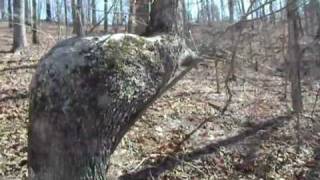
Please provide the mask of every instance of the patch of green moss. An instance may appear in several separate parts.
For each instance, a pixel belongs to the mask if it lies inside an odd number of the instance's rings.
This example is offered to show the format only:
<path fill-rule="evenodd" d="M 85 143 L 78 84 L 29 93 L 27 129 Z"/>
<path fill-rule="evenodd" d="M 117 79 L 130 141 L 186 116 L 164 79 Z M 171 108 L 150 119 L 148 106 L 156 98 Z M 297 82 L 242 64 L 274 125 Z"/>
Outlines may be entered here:
<path fill-rule="evenodd" d="M 103 48 L 104 52 L 105 65 L 107 69 L 112 69 L 117 71 L 118 72 L 125 72 L 128 63 L 133 60 L 137 61 L 141 61 L 142 62 L 138 62 L 142 64 L 151 63 L 156 63 L 155 59 L 151 53 L 149 52 L 154 50 L 155 48 L 153 43 L 149 42 L 143 38 L 141 37 L 136 37 L 126 36 L 121 40 L 110 40 L 105 44 Z"/>

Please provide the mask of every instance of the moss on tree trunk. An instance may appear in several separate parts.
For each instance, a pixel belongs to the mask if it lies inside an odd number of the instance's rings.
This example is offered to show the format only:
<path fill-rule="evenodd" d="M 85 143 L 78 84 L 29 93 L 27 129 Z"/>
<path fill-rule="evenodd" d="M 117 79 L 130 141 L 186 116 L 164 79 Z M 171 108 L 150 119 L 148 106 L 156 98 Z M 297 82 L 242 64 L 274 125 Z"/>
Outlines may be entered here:
<path fill-rule="evenodd" d="M 192 54 L 179 39 L 169 36 L 159 36 L 151 38 L 144 38 L 139 36 L 127 34 L 118 34 L 99 37 L 90 37 L 66 40 L 52 49 L 41 61 L 31 83 L 30 122 L 28 129 L 29 140 L 28 144 L 29 174 L 30 180 L 95 180 L 106 179 L 106 174 L 109 164 L 109 158 L 125 134 L 136 121 L 139 116 L 159 95 L 166 88 L 168 83 L 183 66 L 181 66 L 185 60 L 189 61 Z"/>

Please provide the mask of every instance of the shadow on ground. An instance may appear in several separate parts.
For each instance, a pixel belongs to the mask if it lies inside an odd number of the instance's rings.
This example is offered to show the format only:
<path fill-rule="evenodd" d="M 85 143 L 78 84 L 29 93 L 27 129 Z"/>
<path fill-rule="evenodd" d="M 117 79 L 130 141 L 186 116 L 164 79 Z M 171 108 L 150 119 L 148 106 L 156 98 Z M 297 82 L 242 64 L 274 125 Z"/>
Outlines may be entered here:
<path fill-rule="evenodd" d="M 153 179 L 158 177 L 164 172 L 172 170 L 176 167 L 181 164 L 185 161 L 191 161 L 200 158 L 200 157 L 214 153 L 221 147 L 226 147 L 238 143 L 247 138 L 256 134 L 262 130 L 266 131 L 267 130 L 273 132 L 275 128 L 283 126 L 283 124 L 291 119 L 290 116 L 282 116 L 267 120 L 263 123 L 256 125 L 249 129 L 237 135 L 208 145 L 202 148 L 200 148 L 188 153 L 184 153 L 180 154 L 170 155 L 166 157 L 161 161 L 157 164 L 147 168 L 134 172 L 123 175 L 118 178 L 121 180 L 138 180 Z"/>

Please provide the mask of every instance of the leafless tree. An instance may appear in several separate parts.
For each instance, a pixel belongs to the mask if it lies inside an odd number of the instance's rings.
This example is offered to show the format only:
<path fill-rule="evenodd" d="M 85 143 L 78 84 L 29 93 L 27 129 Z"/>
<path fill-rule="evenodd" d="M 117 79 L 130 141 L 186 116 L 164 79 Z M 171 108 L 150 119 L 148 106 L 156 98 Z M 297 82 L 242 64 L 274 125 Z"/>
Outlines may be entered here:
<path fill-rule="evenodd" d="M 92 12 L 92 23 L 93 25 L 97 24 L 97 20 L 96 7 L 96 0 L 92 0 L 91 2 Z"/>
<path fill-rule="evenodd" d="M 66 32 L 65 33 L 67 37 L 68 34 L 68 29 L 69 25 L 68 24 L 68 5 L 67 0 L 64 0 L 64 16 L 65 20 L 64 18 L 65 24 L 65 30 Z"/>
<path fill-rule="evenodd" d="M 271 15 L 270 16 L 270 22 L 274 24 L 275 24 L 275 20 L 276 20 L 275 14 L 273 8 L 274 8 L 273 5 L 274 4 L 272 0 L 269 5 L 269 11 Z"/>
<path fill-rule="evenodd" d="M 25 0 L 25 21 L 27 25 L 30 25 L 31 24 L 31 20 L 32 16 L 31 17 L 32 9 L 30 6 L 29 0 Z"/>
<path fill-rule="evenodd" d="M 149 2 L 147 1 L 149 0 L 142 0 L 140 1 L 136 1 L 136 3 L 134 7 L 135 20 L 134 27 L 134 31 L 136 34 L 140 34 L 144 32 L 145 32 L 146 27 L 149 20 L 149 10 L 150 9 L 146 8 Z"/>
<path fill-rule="evenodd" d="M 77 5 L 76 0 L 71 0 L 71 3 L 72 17 L 73 33 L 76 33 L 78 28 L 77 27 Z"/>
<path fill-rule="evenodd" d="M 234 20 L 234 0 L 228 0 L 228 4 L 229 14 L 229 22 L 231 22 L 231 24 Z"/>
<path fill-rule="evenodd" d="M 83 36 L 85 35 L 83 20 L 84 15 L 83 14 L 83 7 L 82 0 L 77 0 L 77 4 L 76 8 L 77 6 L 76 13 L 76 21 L 74 22 L 76 25 L 76 32 L 77 36 Z"/>
<path fill-rule="evenodd" d="M 12 1 L 10 0 L 8 0 L 8 17 L 9 27 L 12 28 L 13 26 L 13 22 L 12 7 Z"/>
<path fill-rule="evenodd" d="M 13 51 L 16 51 L 27 46 L 26 32 L 25 19 L 25 6 L 24 8 L 25 3 L 24 0 L 14 0 L 13 3 L 13 11 L 14 17 L 13 24 L 14 22 L 13 29 Z"/>
<path fill-rule="evenodd" d="M 4 19 L 5 13 L 5 11 L 4 0 L 3 0 L 1 1 L 0 2 L 0 19 Z"/>
<path fill-rule="evenodd" d="M 224 0 L 220 0 L 220 8 L 221 16 L 221 20 L 223 20 L 225 16 L 225 11 Z"/>
<path fill-rule="evenodd" d="M 39 43 L 39 39 L 37 31 L 39 30 L 37 30 L 38 28 L 37 29 L 38 23 L 38 18 L 37 13 L 38 9 L 37 4 L 37 0 L 32 0 L 32 5 L 33 9 L 32 14 L 32 41 L 34 44 L 38 44 Z"/>
<path fill-rule="evenodd" d="M 51 0 L 46 0 L 46 21 L 50 22 L 51 21 L 52 21 L 51 4 Z"/>
<path fill-rule="evenodd" d="M 287 10 L 288 26 L 288 56 L 290 63 L 291 67 L 290 74 L 291 87 L 292 105 L 293 109 L 296 113 L 300 113 L 302 111 L 303 107 L 302 103 L 301 84 L 300 70 L 301 58 L 301 52 L 298 40 L 299 36 L 298 13 L 296 9 L 297 9 L 297 0 L 288 0 Z"/>
<path fill-rule="evenodd" d="M 299 149 L 301 144 L 300 125 L 300 115 L 303 110 L 303 104 L 301 88 L 301 74 L 300 70 L 301 66 L 301 50 L 299 44 L 299 27 L 297 5 L 297 0 L 288 0 L 287 9 L 288 31 L 288 56 L 290 64 L 290 73 L 291 89 L 292 107 L 297 119 L 296 123 L 296 127 L 298 144 L 298 151 Z"/>
<path fill-rule="evenodd" d="M 104 0 L 104 31 L 107 32 L 108 32 L 108 0 Z"/>
<path fill-rule="evenodd" d="M 210 11 L 211 13 L 210 8 L 209 0 L 206 0 L 206 10 L 208 22 L 208 24 L 211 24 L 212 22 L 212 17 Z"/>
<path fill-rule="evenodd" d="M 130 0 L 129 3 L 130 3 L 129 6 L 129 13 L 128 28 L 128 32 L 130 33 L 134 33 L 134 26 L 133 28 L 135 21 L 135 12 L 134 14 L 135 10 L 134 12 L 135 8 L 135 0 Z"/>
<path fill-rule="evenodd" d="M 120 11 L 119 6 L 119 2 L 120 4 L 119 0 L 114 2 L 116 3 L 115 4 L 113 8 L 113 12 L 112 15 L 113 13 L 112 24 L 112 28 L 115 33 L 118 33 L 119 25 Z"/>

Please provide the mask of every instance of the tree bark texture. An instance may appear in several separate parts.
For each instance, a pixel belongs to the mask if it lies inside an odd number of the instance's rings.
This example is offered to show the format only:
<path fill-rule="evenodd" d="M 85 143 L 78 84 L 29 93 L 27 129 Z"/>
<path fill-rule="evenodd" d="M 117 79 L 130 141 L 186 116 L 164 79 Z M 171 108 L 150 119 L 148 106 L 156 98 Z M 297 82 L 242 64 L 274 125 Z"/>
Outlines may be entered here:
<path fill-rule="evenodd" d="M 95 25 L 97 24 L 97 20 L 96 7 L 96 0 L 92 0 L 92 24 Z"/>
<path fill-rule="evenodd" d="M 288 26 L 288 55 L 291 67 L 290 74 L 291 88 L 292 106 L 295 113 L 301 113 L 303 108 L 301 89 L 301 77 L 300 73 L 301 55 L 301 51 L 298 40 L 299 36 L 298 13 L 296 9 L 297 5 L 297 1 L 295 0 L 288 0 L 287 10 Z"/>
<path fill-rule="evenodd" d="M 82 0 L 77 0 L 76 17 L 76 33 L 78 37 L 83 36 L 85 35 L 84 28 L 84 20 L 83 9 L 83 5 Z"/>
<path fill-rule="evenodd" d="M 228 4 L 229 14 L 229 22 L 232 22 L 230 23 L 234 22 L 234 0 L 228 0 Z"/>
<path fill-rule="evenodd" d="M 118 34 L 101 37 L 75 38 L 62 42 L 55 47 L 41 60 L 31 84 L 31 96 L 29 113 L 30 121 L 28 128 L 28 158 L 29 180 L 105 180 L 110 157 L 125 134 L 141 114 L 163 91 L 179 71 L 186 67 L 186 61 L 190 60 L 192 54 L 179 39 L 169 36 L 160 36 L 149 38 L 128 34 Z"/>
<path fill-rule="evenodd" d="M 105 180 L 109 164 L 110 157 L 125 134 L 145 110 L 164 92 L 181 78 L 199 60 L 196 56 L 187 46 L 183 38 L 175 35 L 174 31 L 183 32 L 182 22 L 176 21 L 182 18 L 182 12 L 173 9 L 181 7 L 177 1 L 166 0 L 162 1 L 155 1 L 148 31 L 151 37 L 146 37 L 130 34 L 118 34 L 99 37 L 83 37 L 70 39 L 60 43 L 41 59 L 30 86 L 30 93 L 29 116 L 30 122 L 28 126 L 28 164 L 29 180 Z"/>
<path fill-rule="evenodd" d="M 108 6 L 108 0 L 104 0 L 104 31 L 107 32 L 108 32 L 108 9 L 109 11 Z"/>
<path fill-rule="evenodd" d="M 135 0 L 130 0 L 129 3 L 130 3 L 129 6 L 129 13 L 128 28 L 128 32 L 130 33 L 134 33 L 134 29 L 135 17 Z"/>
<path fill-rule="evenodd" d="M 12 0 L 8 0 L 8 17 L 9 27 L 12 28 L 13 26 L 13 22 L 12 7 Z"/>
<path fill-rule="evenodd" d="M 72 17 L 73 33 L 76 33 L 77 31 L 77 4 L 76 0 L 71 0 L 71 3 Z"/>
<path fill-rule="evenodd" d="M 50 22 L 51 21 L 52 21 L 51 6 L 51 0 L 46 0 L 46 20 Z"/>
<path fill-rule="evenodd" d="M 25 7 L 24 9 L 25 2 L 22 0 L 14 0 L 13 3 L 13 7 L 14 7 L 13 11 L 14 16 L 13 35 L 13 51 L 15 51 L 26 46 L 27 46 L 26 32 L 25 19 Z"/>
<path fill-rule="evenodd" d="M 145 35 L 148 35 L 158 33 L 175 33 L 181 36 L 185 35 L 184 34 L 183 7 L 182 1 L 178 0 L 163 0 L 159 1 L 155 1 L 152 5 L 150 16 L 150 20 L 146 30 Z"/>
<path fill-rule="evenodd" d="M 34 44 L 38 44 L 39 43 L 39 39 L 37 31 L 38 31 L 37 27 L 38 23 L 38 19 L 37 14 L 38 10 L 37 6 L 37 2 L 36 0 L 32 0 L 32 5 L 33 9 L 32 14 L 32 41 Z"/>
<path fill-rule="evenodd" d="M 4 0 L 0 1 L 0 19 L 4 19 L 5 11 Z"/>

